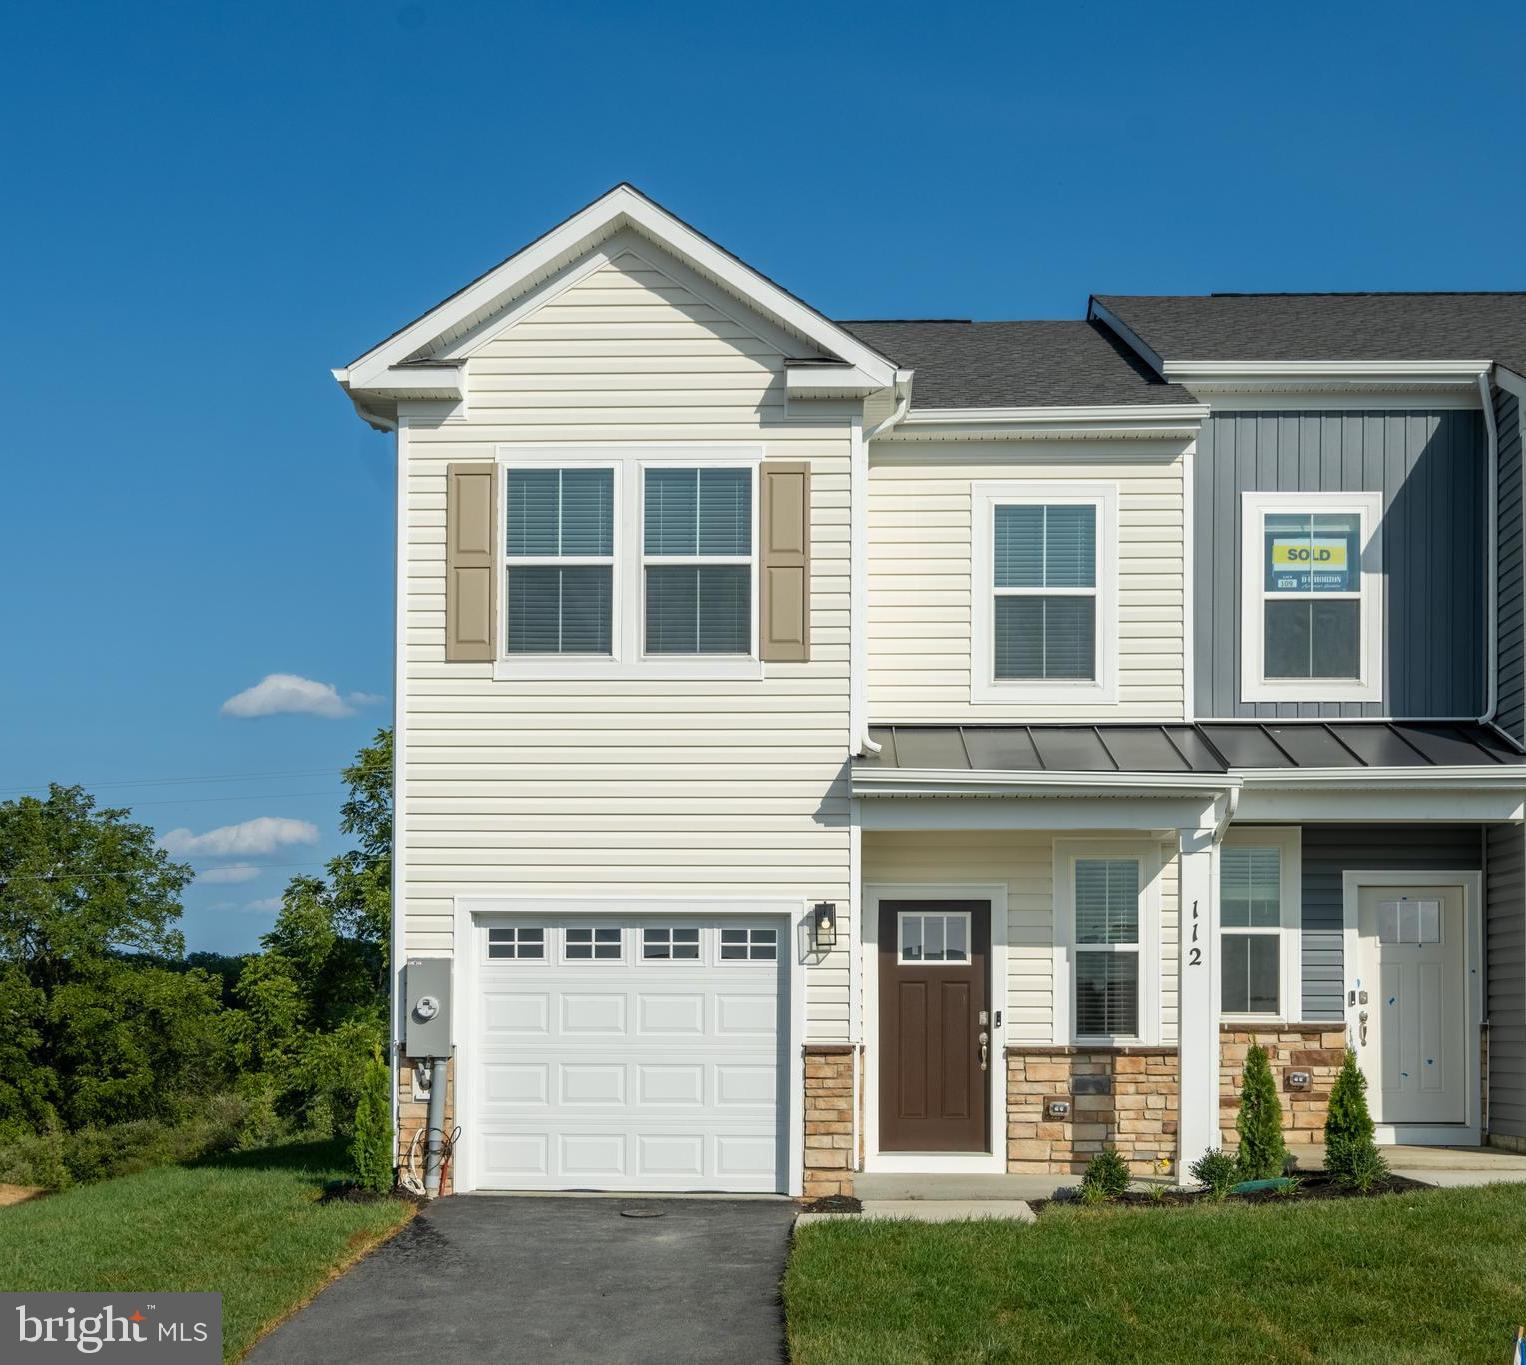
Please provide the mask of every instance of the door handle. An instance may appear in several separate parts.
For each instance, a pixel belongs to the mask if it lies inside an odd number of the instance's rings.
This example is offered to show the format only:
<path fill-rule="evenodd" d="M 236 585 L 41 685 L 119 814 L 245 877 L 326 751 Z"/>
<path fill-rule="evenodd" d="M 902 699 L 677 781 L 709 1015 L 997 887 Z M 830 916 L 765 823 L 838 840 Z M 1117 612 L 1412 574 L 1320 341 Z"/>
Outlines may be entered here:
<path fill-rule="evenodd" d="M 978 1041 L 980 1049 L 980 1067 L 982 1071 L 988 1070 L 988 1048 L 989 1036 L 987 1032 L 981 1031 L 978 1035 Z"/>
<path fill-rule="evenodd" d="M 1367 1010 L 1364 1009 L 1359 1012 L 1358 1018 L 1359 1022 L 1359 1027 L 1360 1045 L 1365 1047 L 1367 1043 L 1368 1023 L 1369 1016 Z"/>

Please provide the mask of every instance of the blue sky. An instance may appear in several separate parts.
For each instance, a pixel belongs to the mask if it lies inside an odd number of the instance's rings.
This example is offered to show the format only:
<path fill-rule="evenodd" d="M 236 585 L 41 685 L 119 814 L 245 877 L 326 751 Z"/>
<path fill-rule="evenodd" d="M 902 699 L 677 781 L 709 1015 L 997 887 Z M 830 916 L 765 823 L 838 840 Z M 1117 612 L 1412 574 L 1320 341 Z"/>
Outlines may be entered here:
<path fill-rule="evenodd" d="M 81 5 L 64 2 L 8 10 L 0 80 L 0 397 L 4 398 L 0 626 L 0 798 L 73 780 L 139 812 L 205 867 L 256 868 L 190 889 L 185 925 L 191 947 L 252 948 L 286 879 L 337 851 L 338 769 L 388 716 L 392 658 L 390 444 L 355 419 L 327 373 L 616 182 L 626 178 L 824 311 L 841 316 L 1076 317 L 1091 291 L 1526 288 L 1521 130 L 1526 126 L 1526 6 L 817 5 L 769 6 L 449 3 Z M 274 673 L 332 685 L 331 714 L 224 715 L 222 704 Z"/>

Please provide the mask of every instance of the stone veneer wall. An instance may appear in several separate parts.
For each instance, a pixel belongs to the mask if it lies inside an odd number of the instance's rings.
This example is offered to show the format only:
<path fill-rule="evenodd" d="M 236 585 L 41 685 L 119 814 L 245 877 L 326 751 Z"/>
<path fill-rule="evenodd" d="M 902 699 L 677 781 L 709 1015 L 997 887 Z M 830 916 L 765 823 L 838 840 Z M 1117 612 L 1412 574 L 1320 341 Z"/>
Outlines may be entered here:
<path fill-rule="evenodd" d="M 427 1099 L 415 1099 L 413 1088 L 413 1064 L 406 1058 L 400 1061 L 398 1076 L 399 1106 L 398 1158 L 401 1174 L 405 1174 L 410 1146 L 415 1135 L 427 1125 Z M 444 1130 L 448 1136 L 453 1126 L 454 1116 L 454 1096 L 456 1063 L 453 1058 L 447 1072 Z M 441 1195 L 453 1193 L 454 1162 L 445 1170 L 441 1188 Z M 425 1137 L 420 1136 L 417 1163 L 417 1177 L 422 1182 L 424 1171 L 424 1149 Z"/>
<path fill-rule="evenodd" d="M 1038 1046 L 1007 1049 L 1007 1164 L 1010 1172 L 1079 1173 L 1104 1146 L 1122 1151 L 1136 1175 L 1158 1172 L 1174 1161 L 1179 1087 L 1177 1049 L 1156 1047 L 1095 1048 Z M 1067 1097 L 1073 1106 L 1069 1120 L 1050 1120 L 1045 1113 L 1045 1100 Z"/>
<path fill-rule="evenodd" d="M 1346 1039 L 1344 1025 L 1333 1022 L 1292 1023 L 1263 1027 L 1240 1023 L 1224 1023 L 1221 1028 L 1221 1123 L 1224 1145 L 1233 1150 L 1238 1144 L 1235 1128 L 1244 1064 L 1251 1043 L 1258 1043 L 1265 1048 L 1282 1104 L 1285 1139 L 1292 1145 L 1321 1144 L 1331 1088 L 1343 1061 Z M 1289 1090 L 1286 1076 L 1294 1070 L 1310 1072 L 1311 1086 L 1307 1091 Z"/>
<path fill-rule="evenodd" d="M 808 1200 L 831 1194 L 852 1195 L 855 1166 L 860 1163 L 853 1149 L 853 1046 L 848 1044 L 807 1044 L 804 1049 L 804 1127 L 803 1194 Z"/>
<path fill-rule="evenodd" d="M 1179 1098 L 1178 1059 L 1175 1047 L 1088 1048 L 1084 1047 L 1022 1046 L 1008 1049 L 1007 1169 L 1016 1172 L 1080 1174 L 1094 1154 L 1110 1146 L 1124 1154 L 1135 1174 L 1165 1173 L 1174 1169 Z M 1221 1029 L 1221 1142 L 1231 1150 L 1236 1144 L 1235 1123 L 1245 1056 L 1252 1041 L 1266 1048 L 1283 1107 L 1285 1132 L 1291 1145 L 1320 1143 L 1331 1085 L 1342 1061 L 1345 1042 L 1344 1028 L 1333 1023 L 1292 1023 L 1269 1028 L 1227 1023 Z M 1049 1098 L 1069 1098 L 1072 1107 L 1069 1119 L 1052 1121 L 1044 1112 Z M 1312 1074 L 1309 1091 L 1288 1090 L 1287 1074 L 1295 1069 Z"/>

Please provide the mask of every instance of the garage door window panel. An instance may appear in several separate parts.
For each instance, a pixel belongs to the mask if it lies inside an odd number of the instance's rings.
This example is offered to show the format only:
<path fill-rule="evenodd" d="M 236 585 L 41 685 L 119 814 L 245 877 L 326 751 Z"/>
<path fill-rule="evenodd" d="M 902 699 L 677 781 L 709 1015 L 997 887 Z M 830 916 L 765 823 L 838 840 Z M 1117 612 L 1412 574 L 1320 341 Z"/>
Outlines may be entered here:
<path fill-rule="evenodd" d="M 546 960 L 546 929 L 541 926 L 495 926 L 488 930 L 488 960 Z"/>
<path fill-rule="evenodd" d="M 777 960 L 777 930 L 770 928 L 726 928 L 721 930 L 721 957 L 723 961 L 760 960 Z"/>
<path fill-rule="evenodd" d="M 575 926 L 565 930 L 564 954 L 567 961 L 610 961 L 615 962 L 623 960 L 623 932 L 619 927 Z"/>
<path fill-rule="evenodd" d="M 684 926 L 672 927 L 646 927 L 642 931 L 642 958 L 646 961 L 698 961 L 700 957 L 700 929 L 696 926 Z"/>

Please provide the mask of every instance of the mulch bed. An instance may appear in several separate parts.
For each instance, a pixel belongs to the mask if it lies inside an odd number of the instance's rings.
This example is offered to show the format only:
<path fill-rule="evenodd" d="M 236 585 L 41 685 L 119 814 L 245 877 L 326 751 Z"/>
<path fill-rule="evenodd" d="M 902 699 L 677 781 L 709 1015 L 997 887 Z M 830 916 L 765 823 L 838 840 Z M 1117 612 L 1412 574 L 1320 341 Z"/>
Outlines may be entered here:
<path fill-rule="evenodd" d="M 818 1198 L 804 1205 L 805 1211 L 815 1213 L 862 1213 L 863 1206 L 862 1201 L 853 1196 L 834 1194 Z"/>
<path fill-rule="evenodd" d="M 1377 1182 L 1365 1194 L 1338 1183 L 1325 1172 L 1295 1172 L 1299 1185 L 1292 1191 L 1263 1190 L 1229 1195 L 1221 1202 L 1240 1204 L 1286 1203 L 1319 1200 L 1366 1198 L 1431 1188 L 1423 1182 L 1392 1174 Z M 1168 1189 L 1158 1197 L 1143 1191 L 1131 1190 L 1100 1206 L 1127 1207 L 1181 1207 L 1216 1202 L 1207 1189 Z M 1053 1198 L 1027 1201 L 1036 1214 L 1050 1205 L 1080 1205 L 1079 1188 L 1059 1190 Z"/>

